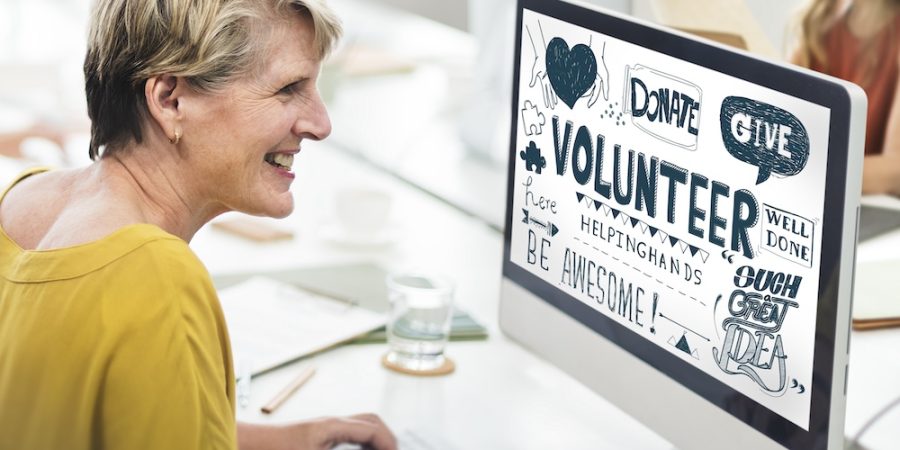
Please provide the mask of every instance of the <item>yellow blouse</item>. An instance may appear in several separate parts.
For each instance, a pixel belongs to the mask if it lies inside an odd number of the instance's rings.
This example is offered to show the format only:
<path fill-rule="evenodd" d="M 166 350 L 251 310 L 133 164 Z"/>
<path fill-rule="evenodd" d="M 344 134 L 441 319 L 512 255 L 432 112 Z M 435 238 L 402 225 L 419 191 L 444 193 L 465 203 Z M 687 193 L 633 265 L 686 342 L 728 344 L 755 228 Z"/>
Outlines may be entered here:
<path fill-rule="evenodd" d="M 150 224 L 129 225 L 100 240 L 71 247 L 42 251 L 23 251 L 0 227 L 0 449 L 236 449 L 234 377 L 229 341 L 223 314 L 208 272 L 184 241 Z"/>

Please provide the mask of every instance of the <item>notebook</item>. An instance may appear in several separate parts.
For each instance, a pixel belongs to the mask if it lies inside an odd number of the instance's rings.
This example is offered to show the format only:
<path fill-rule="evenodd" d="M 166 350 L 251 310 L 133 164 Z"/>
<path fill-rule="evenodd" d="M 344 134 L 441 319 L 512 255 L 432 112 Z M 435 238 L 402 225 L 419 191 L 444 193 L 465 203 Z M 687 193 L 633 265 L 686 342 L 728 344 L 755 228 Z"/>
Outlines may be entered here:
<path fill-rule="evenodd" d="M 299 359 L 322 351 L 351 340 L 383 326 L 386 322 L 386 315 L 310 292 L 281 281 L 265 277 L 253 277 L 219 291 L 219 296 L 229 332 L 236 371 L 248 365 L 250 374 L 258 375 Z"/>
<path fill-rule="evenodd" d="M 877 207 L 868 205 L 864 205 L 860 207 L 859 230 L 859 235 L 858 240 L 861 242 L 896 229 L 900 228 L 900 210 L 896 209 Z"/>
<path fill-rule="evenodd" d="M 451 323 L 451 329 L 449 337 L 449 341 L 470 341 L 487 339 L 488 335 L 488 331 L 486 327 L 477 321 L 466 312 L 455 307 Z M 358 344 L 381 343 L 387 342 L 387 331 L 385 327 L 380 328 L 349 342 L 351 344 Z"/>
<path fill-rule="evenodd" d="M 214 282 L 217 288 L 221 289 L 237 284 L 255 275 L 260 275 L 286 283 L 320 295 L 355 304 L 375 312 L 385 313 L 389 311 L 389 303 L 387 297 L 386 279 L 387 271 L 374 263 L 363 262 L 348 264 L 287 269 L 283 270 L 236 274 L 215 277 Z"/>
<path fill-rule="evenodd" d="M 228 275 L 216 277 L 214 281 L 218 290 L 227 294 L 231 288 L 241 285 L 256 276 L 261 276 L 271 281 L 283 284 L 282 289 L 295 289 L 311 295 L 329 299 L 343 305 L 356 305 L 359 309 L 377 313 L 381 320 L 375 327 L 366 321 L 365 331 L 355 328 L 322 342 L 317 346 L 325 349 L 342 343 L 363 344 L 386 342 L 386 315 L 390 308 L 385 280 L 388 273 L 384 268 L 374 263 L 366 262 L 357 263 L 245 274 Z M 488 337 L 488 329 L 465 311 L 457 306 L 452 319 L 450 341 L 483 340 Z M 244 320 L 239 318 L 231 320 L 226 310 L 226 318 L 231 334 L 234 334 L 232 322 L 238 323 Z M 304 352 L 295 351 L 291 361 L 298 359 L 309 354 L 308 350 Z M 253 360 L 253 373 L 260 372 L 259 363 Z M 237 364 L 240 356 L 235 352 Z M 286 353 L 280 359 L 291 356 Z M 255 313 L 248 311 L 251 318 Z"/>
<path fill-rule="evenodd" d="M 889 260 L 863 263 L 859 263 L 856 268 L 856 274 L 853 305 L 853 329 L 864 330 L 900 326 L 900 275 L 900 260 Z"/>

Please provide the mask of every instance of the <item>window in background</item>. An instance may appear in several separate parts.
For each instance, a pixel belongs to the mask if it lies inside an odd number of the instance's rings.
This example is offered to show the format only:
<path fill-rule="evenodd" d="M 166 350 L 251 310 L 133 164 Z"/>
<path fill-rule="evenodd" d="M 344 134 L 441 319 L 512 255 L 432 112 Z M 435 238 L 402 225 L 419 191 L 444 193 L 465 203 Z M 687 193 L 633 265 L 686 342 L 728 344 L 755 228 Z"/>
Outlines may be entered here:
<path fill-rule="evenodd" d="M 515 29 L 515 12 L 516 0 L 468 0 L 469 28 L 479 44 L 479 52 L 476 64 L 477 71 L 474 75 L 473 101 L 461 118 L 460 135 L 468 149 L 473 153 L 505 169 L 506 160 L 509 152 L 508 143 L 510 128 L 509 106 L 510 101 L 513 59 L 513 44 Z M 631 0 L 589 0 L 588 2 L 622 13 L 628 14 L 631 10 Z"/>
<path fill-rule="evenodd" d="M 85 162 L 87 150 L 77 151 L 72 142 L 72 159 L 63 150 L 79 131 L 88 129 L 84 95 L 82 65 L 86 43 L 87 21 L 91 0 L 0 0 L 0 155 L 18 156 L 24 154 L 34 163 L 64 166 L 76 161 Z"/>

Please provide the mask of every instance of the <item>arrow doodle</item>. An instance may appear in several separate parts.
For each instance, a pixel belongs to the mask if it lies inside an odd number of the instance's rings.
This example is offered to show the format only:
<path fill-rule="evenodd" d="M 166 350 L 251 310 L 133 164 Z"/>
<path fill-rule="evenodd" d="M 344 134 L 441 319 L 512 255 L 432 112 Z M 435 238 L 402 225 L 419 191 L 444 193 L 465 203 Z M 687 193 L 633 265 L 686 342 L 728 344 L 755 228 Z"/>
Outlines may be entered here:
<path fill-rule="evenodd" d="M 526 224 L 534 225 L 539 228 L 544 230 L 548 235 L 552 237 L 559 233 L 559 229 L 556 225 L 551 222 L 547 221 L 542 221 L 531 216 L 529 211 L 527 209 L 523 209 L 524 216 L 522 222 Z"/>

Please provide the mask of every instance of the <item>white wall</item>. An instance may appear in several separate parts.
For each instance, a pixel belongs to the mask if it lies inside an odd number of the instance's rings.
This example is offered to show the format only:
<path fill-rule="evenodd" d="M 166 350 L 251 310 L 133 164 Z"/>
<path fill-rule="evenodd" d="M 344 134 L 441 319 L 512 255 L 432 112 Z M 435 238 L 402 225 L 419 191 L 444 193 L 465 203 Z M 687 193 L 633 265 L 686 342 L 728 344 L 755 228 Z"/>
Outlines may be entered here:
<path fill-rule="evenodd" d="M 470 30 L 471 24 L 469 18 L 470 2 L 476 3 L 480 0 L 376 0 L 387 5 L 403 9 L 429 18 L 463 30 Z M 630 11 L 632 0 L 582 0 L 626 13 Z M 516 0 L 509 0 L 511 4 Z"/>
<path fill-rule="evenodd" d="M 468 0 L 377 0 L 380 2 L 393 7 L 401 8 L 463 30 L 468 30 Z"/>
<path fill-rule="evenodd" d="M 743 0 L 752 15 L 751 20 L 755 21 L 763 32 L 773 48 L 779 56 L 784 56 L 793 38 L 788 32 L 788 27 L 798 9 L 804 4 L 807 0 Z M 659 23 L 659 18 L 655 16 L 653 4 L 657 2 L 664 2 L 668 0 L 632 0 L 631 12 L 634 16 Z"/>
<path fill-rule="evenodd" d="M 792 16 L 806 0 L 744 0 L 747 6 L 753 15 L 752 19 L 756 21 L 762 29 L 776 51 L 783 54 L 788 47 L 790 38 L 785 32 Z M 385 4 L 404 9 L 463 30 L 470 30 L 471 24 L 469 18 L 470 2 L 477 2 L 485 0 L 376 0 Z M 629 13 L 648 20 L 655 21 L 652 6 L 653 1 L 667 1 L 665 0 L 586 0 L 587 2 L 596 4 L 619 11 Z"/>
<path fill-rule="evenodd" d="M 792 29 L 789 34 L 786 31 L 798 9 L 803 6 L 806 2 L 805 0 L 747 0 L 747 3 L 755 18 L 772 41 L 775 48 L 785 54 L 790 47 L 794 38 Z"/>

